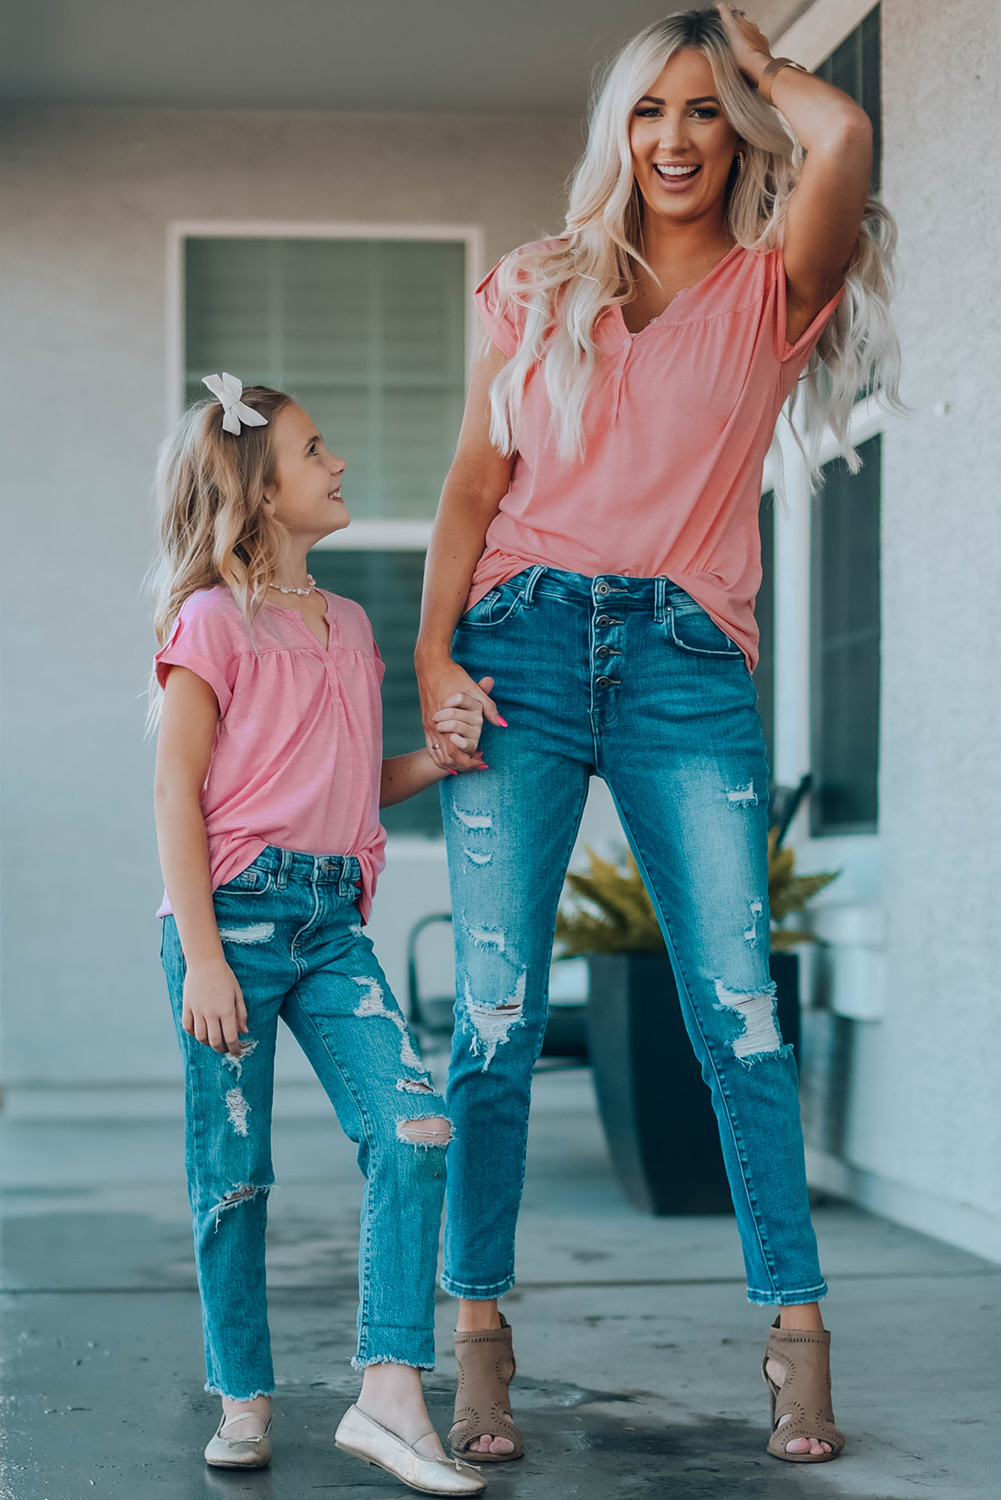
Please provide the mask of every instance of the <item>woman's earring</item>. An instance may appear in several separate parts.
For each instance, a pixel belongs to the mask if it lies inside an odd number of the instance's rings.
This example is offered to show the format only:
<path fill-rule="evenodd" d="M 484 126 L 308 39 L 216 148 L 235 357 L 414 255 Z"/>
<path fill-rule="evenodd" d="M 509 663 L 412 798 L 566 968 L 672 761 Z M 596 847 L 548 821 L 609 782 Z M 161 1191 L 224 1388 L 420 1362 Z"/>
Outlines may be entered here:
<path fill-rule="evenodd" d="M 735 157 L 738 175 L 743 171 L 744 163 L 744 155 L 743 151 L 738 151 Z"/>

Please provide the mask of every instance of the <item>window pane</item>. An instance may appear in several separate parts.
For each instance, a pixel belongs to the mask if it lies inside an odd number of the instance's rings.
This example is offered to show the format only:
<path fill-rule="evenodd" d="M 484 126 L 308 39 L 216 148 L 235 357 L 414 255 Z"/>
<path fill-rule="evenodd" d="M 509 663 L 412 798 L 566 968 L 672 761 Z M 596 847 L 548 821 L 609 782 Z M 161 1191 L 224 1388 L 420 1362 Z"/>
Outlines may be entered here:
<path fill-rule="evenodd" d="M 759 511 L 759 524 L 761 543 L 762 582 L 755 604 L 755 614 L 759 630 L 759 658 L 754 677 L 769 766 L 773 766 L 774 712 L 774 492 L 768 491 L 763 495 Z"/>
<path fill-rule="evenodd" d="M 186 401 L 204 398 L 203 374 L 229 369 L 246 384 L 263 383 L 289 390 L 316 421 L 329 447 L 346 461 L 345 496 L 357 518 L 431 518 L 457 439 L 464 396 L 465 328 L 465 244 L 458 242 L 212 238 L 186 240 Z"/>
<path fill-rule="evenodd" d="M 825 466 L 826 487 L 814 500 L 812 535 L 812 763 L 816 781 L 810 804 L 813 834 L 871 832 L 876 830 L 880 671 L 880 439 L 878 435 L 858 447 L 864 468 L 853 477 L 841 459 Z"/>
<path fill-rule="evenodd" d="M 386 669 L 383 686 L 384 752 L 388 757 L 417 749 L 424 744 L 413 658 L 419 617 L 425 553 L 414 551 L 353 551 L 317 550 L 309 554 L 309 568 L 321 587 L 358 601 L 368 613 Z M 404 803 L 383 810 L 382 820 L 389 834 L 442 836 L 437 787 L 433 787 Z"/>
<path fill-rule="evenodd" d="M 880 5 L 876 6 L 815 71 L 818 76 L 844 91 L 865 109 L 873 125 L 873 161 L 871 187 L 873 193 L 879 193 L 881 178 L 881 68 Z"/>

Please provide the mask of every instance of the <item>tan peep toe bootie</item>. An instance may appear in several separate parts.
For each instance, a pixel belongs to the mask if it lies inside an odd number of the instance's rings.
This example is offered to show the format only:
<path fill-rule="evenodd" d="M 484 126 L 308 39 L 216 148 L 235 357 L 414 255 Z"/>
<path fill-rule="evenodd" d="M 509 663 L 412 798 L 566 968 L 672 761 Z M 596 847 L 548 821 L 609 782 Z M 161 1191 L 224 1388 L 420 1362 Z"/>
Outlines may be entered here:
<path fill-rule="evenodd" d="M 511 1417 L 508 1388 L 517 1368 L 512 1347 L 512 1331 L 502 1314 L 500 1328 L 456 1332 L 454 1336 L 458 1379 L 453 1425 L 448 1440 L 452 1453 L 460 1458 L 468 1456 L 478 1464 L 514 1461 L 524 1455 L 523 1437 Z M 470 1445 L 484 1433 L 512 1441 L 513 1449 L 510 1453 L 471 1451 Z"/>
<path fill-rule="evenodd" d="M 263 1433 L 251 1436 L 226 1438 L 221 1435 L 227 1419 L 224 1414 L 215 1433 L 204 1450 L 205 1461 L 209 1466 L 231 1469 L 259 1469 L 268 1466 L 272 1456 L 270 1433 L 272 1424 L 269 1420 Z"/>
<path fill-rule="evenodd" d="M 341 1420 L 335 1435 L 335 1443 L 338 1448 L 390 1474 L 418 1492 L 435 1495 L 472 1495 L 481 1493 L 486 1487 L 486 1483 L 471 1466 L 456 1459 L 426 1457 L 390 1430 L 352 1404 Z M 417 1441 L 433 1432 L 430 1426 Z"/>
<path fill-rule="evenodd" d="M 845 1437 L 834 1425 L 829 1361 L 830 1332 L 781 1327 L 777 1318 L 770 1331 L 769 1340 L 762 1366 L 762 1374 L 770 1390 L 772 1430 L 767 1447 L 768 1453 L 781 1460 L 800 1463 L 820 1463 L 835 1460 L 845 1448 Z M 830 1453 L 787 1452 L 786 1445 L 797 1438 L 813 1439 L 830 1445 Z M 769 1360 L 785 1366 L 785 1380 L 780 1387 L 766 1373 Z"/>

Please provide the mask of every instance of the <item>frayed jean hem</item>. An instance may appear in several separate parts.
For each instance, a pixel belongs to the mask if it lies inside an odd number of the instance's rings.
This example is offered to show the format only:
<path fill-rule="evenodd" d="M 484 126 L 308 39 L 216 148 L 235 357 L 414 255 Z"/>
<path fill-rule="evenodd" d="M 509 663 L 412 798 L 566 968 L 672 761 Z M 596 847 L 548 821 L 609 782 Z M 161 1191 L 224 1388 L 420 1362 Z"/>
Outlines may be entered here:
<path fill-rule="evenodd" d="M 748 1287 L 747 1298 L 749 1303 L 759 1306 L 793 1306 L 807 1304 L 822 1300 L 828 1293 L 828 1285 L 823 1282 L 805 1289 L 786 1292 L 764 1292 Z"/>
<path fill-rule="evenodd" d="M 272 1398 L 275 1393 L 274 1388 L 267 1390 L 262 1389 L 254 1391 L 247 1395 L 232 1395 L 215 1386 L 206 1382 L 203 1388 L 205 1392 L 218 1396 L 225 1400 L 241 1402 L 246 1402 L 263 1397 Z"/>
<path fill-rule="evenodd" d="M 433 1362 L 427 1363 L 414 1360 L 406 1360 L 394 1356 L 382 1355 L 374 1355 L 366 1357 L 355 1355 L 351 1361 L 352 1369 L 363 1370 L 375 1365 L 388 1363 L 395 1364 L 424 1371 L 433 1371 L 435 1367 Z"/>
<path fill-rule="evenodd" d="M 492 1300 L 501 1296 L 514 1286 L 516 1277 L 512 1274 L 500 1281 L 488 1286 L 475 1286 L 458 1282 L 443 1274 L 439 1283 L 442 1289 L 450 1295 L 467 1300 Z"/>

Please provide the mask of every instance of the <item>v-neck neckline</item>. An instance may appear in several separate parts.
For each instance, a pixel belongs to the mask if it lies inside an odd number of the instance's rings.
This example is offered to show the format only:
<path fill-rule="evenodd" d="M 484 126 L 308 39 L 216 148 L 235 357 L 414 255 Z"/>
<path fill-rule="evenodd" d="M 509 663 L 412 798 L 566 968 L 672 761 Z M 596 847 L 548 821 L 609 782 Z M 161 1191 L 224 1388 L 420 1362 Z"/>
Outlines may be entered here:
<path fill-rule="evenodd" d="M 325 590 L 319 590 L 325 602 L 324 620 L 327 628 L 327 639 L 325 645 L 310 627 L 299 610 L 293 606 L 283 606 L 266 601 L 269 608 L 295 617 L 310 639 L 324 656 L 329 654 L 333 638 L 333 625 L 331 617 L 332 600 Z"/>
<path fill-rule="evenodd" d="M 691 286 L 679 289 L 661 312 L 652 318 L 640 329 L 632 333 L 626 324 L 622 303 L 614 306 L 622 329 L 629 341 L 633 342 L 647 332 L 650 328 L 668 321 L 669 316 L 683 297 L 687 299 L 701 290 L 742 247 L 735 243 L 728 252 L 695 283 Z"/>

